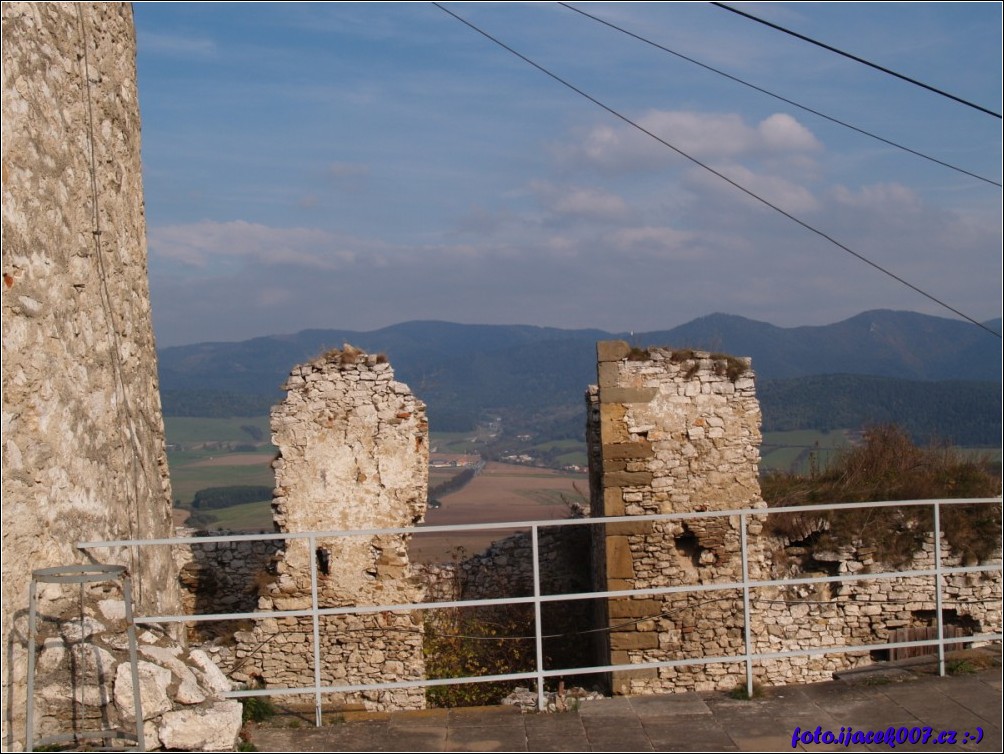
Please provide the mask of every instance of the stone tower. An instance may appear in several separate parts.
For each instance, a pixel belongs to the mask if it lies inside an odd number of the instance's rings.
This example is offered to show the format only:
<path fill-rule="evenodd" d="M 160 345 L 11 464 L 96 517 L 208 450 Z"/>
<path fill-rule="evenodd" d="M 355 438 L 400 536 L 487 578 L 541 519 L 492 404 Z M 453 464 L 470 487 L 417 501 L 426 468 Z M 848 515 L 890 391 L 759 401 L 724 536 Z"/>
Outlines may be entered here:
<path fill-rule="evenodd" d="M 598 388 L 590 389 L 588 429 L 592 507 L 594 515 L 616 516 L 677 513 L 763 507 L 758 480 L 760 417 L 749 360 L 697 351 L 632 348 L 620 340 L 598 343 Z M 739 521 L 724 517 L 685 521 L 606 524 L 594 538 L 596 588 L 609 591 L 741 580 Z M 612 664 L 650 662 L 740 653 L 743 646 L 742 594 L 734 592 L 606 599 L 599 620 L 611 629 L 603 652 Z M 743 678 L 741 664 L 614 672 L 611 685 L 616 693 L 651 693 L 658 690 L 732 688 Z M 759 531 L 760 522 L 750 522 L 750 531 Z M 758 549 L 750 559 L 763 562 Z"/>
<path fill-rule="evenodd" d="M 74 544 L 83 540 L 171 536 L 170 496 L 148 288 L 132 6 L 118 3 L 3 3 L 3 7 L 2 308 L 3 415 L 3 651 L 11 666 L 4 679 L 5 741 L 11 743 L 9 723 L 20 733 L 25 674 L 24 629 L 30 571 L 34 568 L 88 562 Z M 176 571 L 167 548 L 94 553 L 99 561 L 129 566 L 137 603 L 147 612 L 173 613 L 179 607 Z"/>

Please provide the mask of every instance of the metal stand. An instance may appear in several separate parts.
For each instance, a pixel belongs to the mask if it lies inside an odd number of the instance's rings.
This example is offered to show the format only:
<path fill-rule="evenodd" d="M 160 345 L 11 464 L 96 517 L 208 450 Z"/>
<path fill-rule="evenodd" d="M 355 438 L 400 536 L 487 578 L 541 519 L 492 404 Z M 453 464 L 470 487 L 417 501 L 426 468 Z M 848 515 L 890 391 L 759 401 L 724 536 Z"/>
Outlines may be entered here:
<path fill-rule="evenodd" d="M 34 735 L 34 709 L 37 601 L 36 594 L 37 583 L 78 584 L 121 581 L 123 595 L 133 689 L 133 699 L 136 728 L 134 733 L 116 729 L 81 731 L 40 737 L 36 744 L 46 747 L 77 743 L 86 740 L 109 742 L 116 740 L 133 744 L 135 748 L 126 750 L 144 751 L 143 718 L 138 674 L 136 633 L 132 605 L 131 582 L 124 566 L 94 564 L 81 566 L 66 566 L 33 570 L 29 594 L 28 664 L 25 751 L 34 751 L 36 743 Z"/>

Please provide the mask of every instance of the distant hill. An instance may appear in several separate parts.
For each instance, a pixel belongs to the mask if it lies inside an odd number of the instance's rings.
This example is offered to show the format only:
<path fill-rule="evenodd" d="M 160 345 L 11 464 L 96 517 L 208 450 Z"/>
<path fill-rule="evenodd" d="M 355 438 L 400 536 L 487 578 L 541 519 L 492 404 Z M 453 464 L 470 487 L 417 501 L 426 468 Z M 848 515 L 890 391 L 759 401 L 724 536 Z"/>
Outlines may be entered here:
<path fill-rule="evenodd" d="M 944 390 L 945 399 L 931 398 L 931 387 L 919 404 L 907 411 L 931 411 L 958 393 L 967 394 L 966 381 L 984 381 L 971 405 L 995 393 L 997 437 L 1000 423 L 1001 340 L 968 323 L 909 312 L 871 311 L 828 326 L 784 328 L 731 315 L 713 314 L 666 331 L 631 334 L 525 326 L 467 325 L 417 320 L 369 332 L 341 330 L 307 330 L 291 335 L 266 336 L 235 343 L 203 343 L 160 350 L 160 375 L 166 414 L 210 416 L 214 405 L 223 413 L 247 410 L 280 396 L 279 388 L 291 367 L 345 341 L 371 352 L 386 352 L 399 378 L 428 403 L 432 429 L 465 431 L 487 411 L 503 414 L 510 427 L 532 428 L 558 436 L 581 434 L 583 389 L 595 379 L 595 341 L 620 337 L 636 344 L 699 348 L 751 356 L 760 382 L 843 374 L 839 396 L 843 403 L 858 389 L 861 409 L 871 404 L 879 383 L 855 381 L 855 375 L 914 381 L 964 381 Z M 843 416 L 826 407 L 837 397 L 826 384 L 816 382 L 813 387 L 789 390 L 815 406 L 805 417 Z M 915 389 L 899 388 L 901 395 L 921 396 Z M 1000 332 L 1000 319 L 985 324 Z M 766 416 L 770 396 L 763 394 Z"/>

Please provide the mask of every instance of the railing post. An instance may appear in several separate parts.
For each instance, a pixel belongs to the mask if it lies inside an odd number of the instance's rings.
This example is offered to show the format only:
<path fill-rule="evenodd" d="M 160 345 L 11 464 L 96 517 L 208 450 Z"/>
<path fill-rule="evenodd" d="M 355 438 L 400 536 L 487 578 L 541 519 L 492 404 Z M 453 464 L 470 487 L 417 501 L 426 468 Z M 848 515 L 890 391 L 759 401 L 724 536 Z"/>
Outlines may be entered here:
<path fill-rule="evenodd" d="M 742 570 L 744 620 L 744 657 L 746 665 L 746 676 L 747 698 L 753 698 L 753 674 L 751 653 L 752 649 L 751 638 L 751 622 L 750 599 L 748 555 L 747 528 L 747 518 L 744 512 L 740 517 L 740 527 Z"/>
<path fill-rule="evenodd" d="M 542 633 L 541 604 L 540 599 L 541 594 L 540 583 L 538 526 L 534 524 L 531 530 L 534 599 L 536 659 L 538 712 L 543 712 L 545 707 L 544 693 Z"/>
<path fill-rule="evenodd" d="M 312 534 L 308 539 L 311 586 L 311 612 L 313 636 L 313 658 L 315 705 L 315 727 L 321 727 L 322 721 L 320 663 L 319 607 L 318 590 L 316 539 Z"/>
<path fill-rule="evenodd" d="M 942 570 L 940 519 L 940 501 L 935 501 L 933 505 L 933 522 L 935 557 L 935 596 L 937 623 L 938 653 L 939 675 L 944 677 L 946 673 L 945 657 L 944 631 L 942 605 L 942 581 L 943 577 Z"/>

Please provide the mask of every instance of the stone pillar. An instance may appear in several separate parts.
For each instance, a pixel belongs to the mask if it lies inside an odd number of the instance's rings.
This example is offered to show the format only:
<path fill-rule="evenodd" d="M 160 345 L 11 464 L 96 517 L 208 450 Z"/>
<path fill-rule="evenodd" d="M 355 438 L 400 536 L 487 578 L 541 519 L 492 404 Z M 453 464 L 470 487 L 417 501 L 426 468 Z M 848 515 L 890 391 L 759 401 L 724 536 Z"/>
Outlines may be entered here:
<path fill-rule="evenodd" d="M 173 534 L 165 446 L 148 287 L 133 16 L 129 3 L 3 3 L 3 157 L 2 358 L 4 741 L 11 745 L 10 720 L 17 737 L 23 733 L 24 685 L 10 697 L 9 683 L 25 683 L 24 625 L 30 569 L 88 561 L 75 545 L 80 540 L 163 537 Z M 138 609 L 149 614 L 179 612 L 177 576 L 169 547 L 93 552 L 96 560 L 129 566 Z"/>
<path fill-rule="evenodd" d="M 597 344 L 598 387 L 588 394 L 590 422 L 588 433 L 593 515 L 617 516 L 764 507 L 758 484 L 760 417 L 749 360 L 699 351 L 633 348 L 619 340 Z M 596 587 L 614 590 L 740 580 L 741 572 L 739 520 L 711 518 L 685 522 L 609 524 L 596 533 Z M 605 650 L 610 664 L 646 662 L 737 653 L 743 646 L 741 594 L 736 591 L 677 596 L 607 599 L 602 620 L 610 629 Z M 741 678 L 742 665 L 737 664 L 613 673 L 612 684 L 616 694 L 678 689 L 732 688 Z M 758 549 L 753 559 L 763 560 Z M 759 533 L 759 521 L 751 525 Z"/>
<path fill-rule="evenodd" d="M 280 450 L 273 466 L 277 477 L 272 508 L 277 529 L 284 532 L 347 530 L 413 526 L 425 517 L 428 478 L 428 432 L 424 406 L 403 383 L 395 381 L 387 359 L 346 346 L 293 369 L 285 385 L 288 397 L 272 411 L 273 442 Z M 322 539 L 311 552 L 307 540 L 290 540 L 277 558 L 273 582 L 265 585 L 258 609 L 301 609 L 311 606 L 311 560 L 317 564 L 320 607 L 420 602 L 424 593 L 413 576 L 407 553 L 407 534 Z M 326 685 L 417 679 L 424 676 L 421 615 L 386 612 L 375 615 L 352 615 L 322 619 L 322 682 Z M 259 622 L 254 631 L 239 635 L 246 673 L 269 686 L 312 685 L 312 631 L 309 619 L 281 618 Z M 380 709 L 424 707 L 422 689 L 370 693 L 334 700 Z"/>

